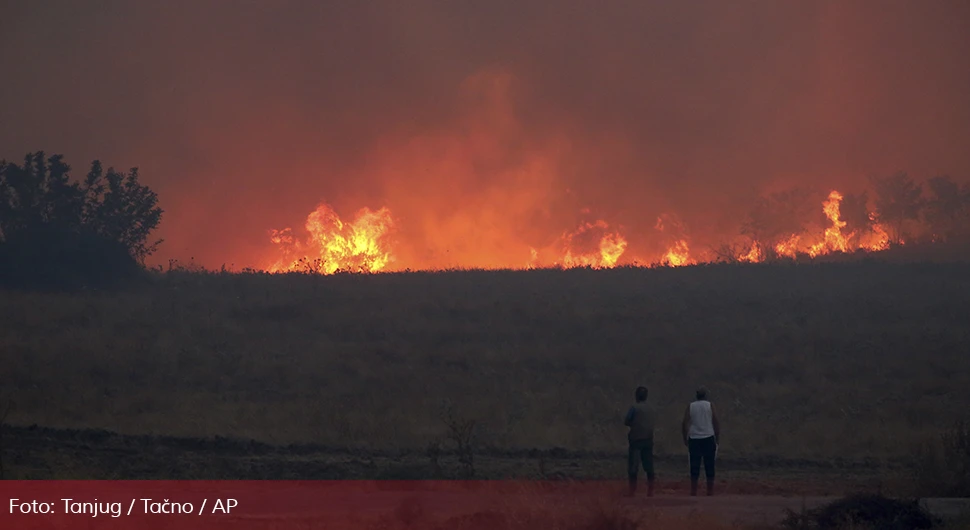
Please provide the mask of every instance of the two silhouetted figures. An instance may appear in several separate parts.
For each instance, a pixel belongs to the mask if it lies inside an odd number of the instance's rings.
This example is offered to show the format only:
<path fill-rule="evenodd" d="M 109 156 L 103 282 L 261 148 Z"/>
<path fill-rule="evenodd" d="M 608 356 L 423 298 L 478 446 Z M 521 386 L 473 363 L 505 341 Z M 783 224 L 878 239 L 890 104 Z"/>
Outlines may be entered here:
<path fill-rule="evenodd" d="M 715 464 L 720 436 L 720 427 L 714 406 L 708 399 L 708 394 L 706 388 L 699 388 L 696 393 L 696 399 L 687 406 L 681 425 L 682 440 L 688 449 L 691 492 L 692 497 L 697 495 L 701 464 L 703 464 L 707 481 L 707 496 L 714 495 Z M 642 467 L 647 476 L 648 486 L 648 497 L 653 495 L 655 479 L 653 460 L 654 431 L 656 416 L 652 406 L 647 403 L 648 389 L 642 386 L 635 390 L 635 402 L 626 413 L 624 424 L 629 427 L 628 441 L 629 445 L 627 466 L 629 482 L 629 495 L 634 495 L 637 489 L 639 468 Z"/>

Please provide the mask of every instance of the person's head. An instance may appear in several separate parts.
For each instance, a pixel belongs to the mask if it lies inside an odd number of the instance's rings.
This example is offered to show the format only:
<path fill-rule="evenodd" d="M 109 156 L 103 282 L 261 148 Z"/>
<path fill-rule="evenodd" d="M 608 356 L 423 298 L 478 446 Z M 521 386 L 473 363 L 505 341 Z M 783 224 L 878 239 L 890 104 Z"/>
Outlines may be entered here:
<path fill-rule="evenodd" d="M 705 387 L 701 387 L 696 390 L 696 399 L 699 400 L 704 400 L 708 399 L 708 392 L 706 388 Z"/>
<path fill-rule="evenodd" d="M 641 402 L 646 401 L 648 394 L 648 389 L 644 386 L 639 386 L 635 392 L 635 398 L 637 402 Z"/>

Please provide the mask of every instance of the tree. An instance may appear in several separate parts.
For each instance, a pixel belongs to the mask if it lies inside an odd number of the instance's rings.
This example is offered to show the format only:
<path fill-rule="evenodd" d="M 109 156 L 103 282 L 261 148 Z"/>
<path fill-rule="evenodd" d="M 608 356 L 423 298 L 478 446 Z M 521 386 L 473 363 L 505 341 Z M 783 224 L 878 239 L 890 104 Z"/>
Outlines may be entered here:
<path fill-rule="evenodd" d="M 807 223 L 821 214 L 816 194 L 809 190 L 798 188 L 760 197 L 742 227 L 741 233 L 748 236 L 771 256 L 777 243 L 789 238 L 793 235 L 802 233 Z"/>
<path fill-rule="evenodd" d="M 967 235 L 970 228 L 970 190 L 965 184 L 962 188 L 947 175 L 930 178 L 927 182 L 930 196 L 927 198 L 924 211 L 924 216 L 934 237 L 947 242 Z"/>
<path fill-rule="evenodd" d="M 129 274 L 157 248 L 162 240 L 150 241 L 149 236 L 159 223 L 163 212 L 157 205 L 157 196 L 151 189 L 139 183 L 137 167 L 124 174 L 109 168 L 105 173 L 99 161 L 94 161 L 83 182 L 70 179 L 70 168 L 59 154 L 46 158 L 43 152 L 27 154 L 22 166 L 0 160 L 0 279 L 9 284 L 85 284 L 110 280 L 113 276 Z"/>
<path fill-rule="evenodd" d="M 875 202 L 876 212 L 879 222 L 889 226 L 890 244 L 897 245 L 902 242 L 904 233 L 905 223 L 919 218 L 924 203 L 922 197 L 922 186 L 916 183 L 904 172 L 899 172 L 887 177 L 873 177 L 871 181 L 877 196 Z"/>
<path fill-rule="evenodd" d="M 138 168 L 133 168 L 127 173 L 119 173 L 110 168 L 104 174 L 100 162 L 95 160 L 84 181 L 84 197 L 83 216 L 84 222 L 98 234 L 110 240 L 117 241 L 126 247 L 133 257 L 143 262 L 145 258 L 155 252 L 162 241 L 161 239 L 148 243 L 148 237 L 160 222 L 163 211 L 157 205 L 157 195 L 149 187 L 138 184 Z"/>
<path fill-rule="evenodd" d="M 868 194 L 864 192 L 858 195 L 852 194 L 845 194 L 840 204 L 840 220 L 846 223 L 844 230 L 845 234 L 870 232 L 873 222 L 870 216 L 868 208 Z"/>

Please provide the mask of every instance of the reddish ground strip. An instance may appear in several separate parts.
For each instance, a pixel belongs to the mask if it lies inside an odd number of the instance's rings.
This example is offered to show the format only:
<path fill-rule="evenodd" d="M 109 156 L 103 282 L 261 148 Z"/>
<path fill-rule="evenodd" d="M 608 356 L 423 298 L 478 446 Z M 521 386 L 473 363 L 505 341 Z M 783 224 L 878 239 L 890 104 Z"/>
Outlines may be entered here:
<path fill-rule="evenodd" d="M 436 481 L 12 481 L 0 483 L 0 525 L 7 528 L 89 528 L 94 529 L 137 528 L 296 528 L 317 527 L 370 528 L 374 520 L 403 525 L 420 521 L 435 525 L 463 516 L 481 519 L 482 524 L 495 524 L 498 518 L 527 513 L 553 516 L 618 510 L 640 517 L 703 517 L 728 523 L 775 523 L 783 517 L 786 509 L 812 508 L 833 499 L 829 497 L 790 497 L 759 495 L 730 495 L 694 498 L 662 486 L 655 497 L 647 499 L 643 491 L 635 498 L 625 498 L 625 482 Z M 930 509 L 942 515 L 954 515 L 970 508 L 970 499 L 932 499 L 926 502 Z M 90 512 L 96 505 L 102 511 L 95 516 Z M 82 513 L 65 514 L 65 510 Z"/>

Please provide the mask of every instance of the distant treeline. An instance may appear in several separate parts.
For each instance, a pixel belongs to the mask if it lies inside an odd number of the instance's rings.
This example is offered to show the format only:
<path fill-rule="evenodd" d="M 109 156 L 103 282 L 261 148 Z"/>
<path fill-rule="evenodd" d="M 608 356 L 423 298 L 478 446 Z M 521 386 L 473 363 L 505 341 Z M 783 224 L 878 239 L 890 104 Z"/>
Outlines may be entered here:
<path fill-rule="evenodd" d="M 26 154 L 22 166 L 0 159 L 0 286 L 35 288 L 71 288 L 104 286 L 140 274 L 144 260 L 156 250 L 161 241 L 150 238 L 163 214 L 154 191 L 138 182 L 137 167 L 123 173 L 103 166 L 95 159 L 83 179 L 74 179 L 61 154 L 48 157 L 42 152 Z M 943 175 L 918 182 L 902 171 L 893 175 L 871 178 L 872 198 L 867 193 L 843 195 L 839 208 L 844 233 L 859 236 L 871 232 L 878 226 L 887 233 L 890 246 L 913 242 L 970 242 L 970 186 Z M 759 246 L 770 260 L 777 244 L 806 230 L 808 226 L 827 226 L 819 205 L 824 196 L 817 190 L 797 188 L 760 197 L 742 226 L 741 233 Z M 732 257 L 738 253 L 729 248 L 717 253 Z"/>
<path fill-rule="evenodd" d="M 919 183 L 903 171 L 889 176 L 874 177 L 870 179 L 872 198 L 867 191 L 860 194 L 844 194 L 839 206 L 840 220 L 847 224 L 841 229 L 844 234 L 862 235 L 872 232 L 877 224 L 887 233 L 891 247 L 913 242 L 970 242 L 970 185 L 958 182 L 946 175 L 936 176 Z M 819 206 L 825 196 L 817 190 L 796 188 L 760 197 L 742 227 L 742 233 L 769 253 L 779 243 L 793 235 L 803 233 L 808 225 L 826 227 L 829 223 Z"/>

